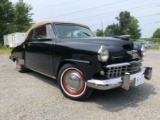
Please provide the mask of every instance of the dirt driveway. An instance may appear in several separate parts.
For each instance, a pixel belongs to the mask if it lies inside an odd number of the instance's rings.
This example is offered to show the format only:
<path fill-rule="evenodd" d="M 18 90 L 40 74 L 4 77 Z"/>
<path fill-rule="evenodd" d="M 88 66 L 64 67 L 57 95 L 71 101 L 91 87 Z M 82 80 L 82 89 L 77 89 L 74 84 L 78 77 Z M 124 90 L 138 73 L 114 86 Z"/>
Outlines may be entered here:
<path fill-rule="evenodd" d="M 92 95 L 88 100 L 81 102 L 74 101 L 67 99 L 63 96 L 58 88 L 56 80 L 49 78 L 34 72 L 30 72 L 23 74 L 16 71 L 15 67 L 15 63 L 8 59 L 9 55 L 0 55 L 0 120 L 71 120 L 84 120 L 82 119 L 89 120 L 143 120 L 160 120 L 160 51 L 148 51 L 147 55 L 144 59 L 144 66 L 153 66 L 153 76 L 151 81 L 146 81 L 145 84 L 141 85 L 137 87 L 133 87 L 128 91 L 121 89 L 117 89 L 106 91 L 101 91 L 95 90 Z"/>

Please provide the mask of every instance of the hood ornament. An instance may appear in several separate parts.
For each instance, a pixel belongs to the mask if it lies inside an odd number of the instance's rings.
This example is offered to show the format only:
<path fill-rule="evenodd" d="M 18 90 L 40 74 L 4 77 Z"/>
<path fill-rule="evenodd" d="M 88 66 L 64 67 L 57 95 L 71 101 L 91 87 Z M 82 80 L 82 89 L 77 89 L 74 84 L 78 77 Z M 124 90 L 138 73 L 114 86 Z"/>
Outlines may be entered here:
<path fill-rule="evenodd" d="M 114 38 L 120 38 L 120 39 L 128 41 L 130 39 L 130 35 L 123 35 L 119 36 L 115 36 Z"/>

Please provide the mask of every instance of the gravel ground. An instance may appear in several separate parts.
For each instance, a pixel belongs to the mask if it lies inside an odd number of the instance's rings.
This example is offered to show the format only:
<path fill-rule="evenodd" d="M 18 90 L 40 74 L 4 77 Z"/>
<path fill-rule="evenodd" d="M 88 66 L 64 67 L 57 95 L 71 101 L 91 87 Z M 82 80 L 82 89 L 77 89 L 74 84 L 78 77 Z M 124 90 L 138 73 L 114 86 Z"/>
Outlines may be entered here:
<path fill-rule="evenodd" d="M 90 120 L 113 120 L 126 120 L 130 119 L 142 120 L 160 120 L 160 103 L 159 105 L 160 97 L 160 72 L 160 51 L 148 51 L 147 55 L 144 59 L 144 66 L 153 66 L 153 76 L 151 81 L 146 81 L 145 84 L 141 85 L 137 87 L 132 87 L 128 92 L 120 88 L 112 90 L 105 91 L 101 91 L 95 90 L 89 99 L 85 101 L 81 102 L 73 101 L 66 98 L 62 95 L 57 85 L 57 81 L 42 75 L 34 72 L 23 73 L 18 73 L 15 68 L 15 63 L 8 59 L 9 55 L 0 55 L 0 120 L 51 120 L 55 119 L 62 120 L 71 120 L 69 119 L 78 120 L 83 120 L 81 119 Z"/>

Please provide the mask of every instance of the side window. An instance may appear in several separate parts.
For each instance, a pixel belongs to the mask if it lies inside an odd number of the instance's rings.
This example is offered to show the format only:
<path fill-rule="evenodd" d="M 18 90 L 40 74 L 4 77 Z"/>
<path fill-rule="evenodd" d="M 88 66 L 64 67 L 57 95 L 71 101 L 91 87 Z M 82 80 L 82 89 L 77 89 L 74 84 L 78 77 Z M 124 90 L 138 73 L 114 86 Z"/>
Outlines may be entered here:
<path fill-rule="evenodd" d="M 55 36 L 54 31 L 53 33 L 53 29 L 51 25 L 52 24 L 47 24 L 46 26 L 47 34 L 47 38 L 54 38 Z"/>
<path fill-rule="evenodd" d="M 44 25 L 39 27 L 34 30 L 34 39 L 40 39 L 38 40 L 43 39 L 50 39 L 55 37 L 51 24 L 46 24 L 48 25 Z"/>
<path fill-rule="evenodd" d="M 36 28 L 34 32 L 34 39 L 43 39 L 47 38 L 46 27 L 47 26 L 41 26 L 37 28 Z"/>

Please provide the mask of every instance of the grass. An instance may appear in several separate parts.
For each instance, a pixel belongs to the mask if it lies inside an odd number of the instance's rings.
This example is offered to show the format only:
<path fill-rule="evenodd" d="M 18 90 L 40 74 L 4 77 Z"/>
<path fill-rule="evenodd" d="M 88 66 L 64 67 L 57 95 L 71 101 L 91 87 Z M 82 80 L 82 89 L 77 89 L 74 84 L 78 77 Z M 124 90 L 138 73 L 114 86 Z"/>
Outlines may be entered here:
<path fill-rule="evenodd" d="M 0 49 L 0 54 L 11 54 L 12 49 L 8 48 L 2 48 L 4 49 Z"/>
<path fill-rule="evenodd" d="M 146 49 L 150 50 L 160 50 L 160 42 L 157 42 L 155 47 L 149 48 Z"/>
<path fill-rule="evenodd" d="M 11 54 L 12 49 L 10 48 L 5 48 L 1 43 L 0 46 L 0 54 Z"/>

